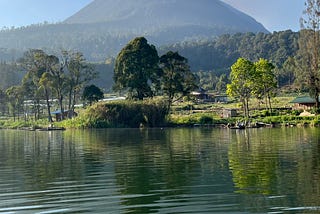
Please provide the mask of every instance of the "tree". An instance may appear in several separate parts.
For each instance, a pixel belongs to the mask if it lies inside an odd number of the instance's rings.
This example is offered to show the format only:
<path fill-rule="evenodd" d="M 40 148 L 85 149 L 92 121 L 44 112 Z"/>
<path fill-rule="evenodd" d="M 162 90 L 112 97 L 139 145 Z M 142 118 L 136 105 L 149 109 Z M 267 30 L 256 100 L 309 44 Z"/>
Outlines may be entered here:
<path fill-rule="evenodd" d="M 121 50 L 116 59 L 114 73 L 114 79 L 115 83 L 114 88 L 116 91 L 127 90 L 132 98 L 136 98 L 143 101 L 143 98 L 153 96 L 153 89 L 158 87 L 158 82 L 159 70 L 158 66 L 159 58 L 156 48 L 152 45 L 149 45 L 144 37 L 138 37 L 129 42 L 125 47 Z"/>
<path fill-rule="evenodd" d="M 320 25 L 320 0 L 306 0 L 305 4 L 306 8 L 304 12 L 304 15 L 301 19 L 301 24 L 302 30 L 300 31 L 299 44 L 299 49 L 298 53 L 296 57 L 299 63 L 297 63 L 300 67 L 300 72 L 296 74 L 298 75 L 301 81 L 306 82 L 306 85 L 309 90 L 310 97 L 313 97 L 316 102 L 316 107 L 319 111 L 320 104 L 319 100 L 320 90 L 320 73 L 319 69 L 320 57 L 320 39 L 319 35 Z"/>
<path fill-rule="evenodd" d="M 79 97 L 82 90 L 85 84 L 86 85 L 87 84 L 97 76 L 97 72 L 95 71 L 93 66 L 86 62 L 86 60 L 82 53 L 78 52 L 71 52 L 63 51 L 62 54 L 63 55 L 62 60 L 66 70 L 65 72 L 67 84 L 66 83 L 68 98 L 68 107 L 70 114 L 73 114 L 74 110 L 74 105 L 75 107 L 77 97 Z M 71 117 L 74 115 L 69 115 L 67 116 Z"/>
<path fill-rule="evenodd" d="M 255 68 L 254 64 L 250 61 L 246 59 L 243 58 L 239 58 L 236 63 L 234 63 L 231 67 L 230 79 L 231 83 L 227 85 L 227 93 L 230 97 L 239 98 L 242 104 L 244 112 L 244 116 L 247 118 L 249 117 L 249 101 L 251 97 L 253 89 L 253 85 L 255 80 Z"/>
<path fill-rule="evenodd" d="M 86 86 L 84 89 L 82 97 L 84 101 L 85 100 L 88 101 L 90 106 L 91 106 L 93 102 L 97 102 L 98 100 L 103 99 L 104 95 L 104 94 L 101 89 L 94 85 L 89 85 L 91 86 Z"/>
<path fill-rule="evenodd" d="M 44 73 L 48 71 L 49 64 L 47 63 L 48 55 L 44 51 L 37 49 L 33 49 L 24 53 L 24 56 L 19 60 L 21 65 L 27 72 L 22 81 L 23 92 L 25 96 L 29 99 L 33 101 L 33 106 L 34 116 L 35 120 L 39 119 L 41 110 L 40 109 L 40 100 L 43 99 L 43 91 L 40 84 L 40 79 Z"/>
<path fill-rule="evenodd" d="M 52 122 L 51 111 L 50 109 L 51 105 L 50 100 L 53 96 L 53 92 L 56 92 L 56 97 L 57 95 L 59 101 L 59 105 L 62 106 L 62 96 L 59 92 L 61 91 L 63 86 L 59 85 L 61 81 L 60 81 L 59 77 L 61 68 L 59 58 L 53 55 L 48 55 L 42 50 L 31 50 L 26 52 L 24 56 L 20 61 L 27 72 L 23 80 L 23 86 L 25 89 L 25 91 L 32 91 L 28 95 L 35 103 L 37 107 L 37 115 L 35 115 L 35 119 L 39 119 L 40 111 L 40 100 L 45 98 L 46 102 L 49 122 Z"/>
<path fill-rule="evenodd" d="M 19 113 L 21 109 L 23 103 L 22 90 L 21 86 L 12 86 L 6 90 L 6 94 L 8 98 L 9 103 L 9 108 L 11 112 L 15 122 L 16 119 L 16 116 L 18 116 L 18 121 L 19 119 Z"/>
<path fill-rule="evenodd" d="M 51 113 L 51 108 L 50 99 L 52 91 L 52 83 L 51 81 L 52 77 L 50 73 L 48 72 L 44 72 L 46 73 L 43 73 L 39 81 L 40 89 L 42 89 L 44 91 L 44 95 L 46 100 L 47 107 L 48 117 L 49 122 L 52 123 L 53 121 Z"/>
<path fill-rule="evenodd" d="M 161 82 L 161 88 L 164 94 L 168 96 L 168 108 L 169 110 L 174 98 L 174 97 L 180 94 L 180 96 L 178 99 L 190 93 L 190 91 L 196 88 L 196 76 L 192 73 L 188 64 L 188 60 L 184 57 L 178 54 L 178 52 L 172 52 L 170 51 L 164 55 L 160 57 L 160 68 L 162 69 Z"/>
<path fill-rule="evenodd" d="M 267 109 L 272 109 L 271 102 L 271 98 L 274 97 L 275 93 L 274 92 L 277 87 L 277 82 L 274 71 L 272 70 L 276 67 L 275 66 L 267 60 L 263 59 L 261 59 L 253 64 L 255 64 L 255 71 L 256 81 L 252 82 L 254 83 L 254 87 L 253 92 L 255 96 L 259 99 L 263 99 L 264 98 L 266 99 L 266 103 Z"/>

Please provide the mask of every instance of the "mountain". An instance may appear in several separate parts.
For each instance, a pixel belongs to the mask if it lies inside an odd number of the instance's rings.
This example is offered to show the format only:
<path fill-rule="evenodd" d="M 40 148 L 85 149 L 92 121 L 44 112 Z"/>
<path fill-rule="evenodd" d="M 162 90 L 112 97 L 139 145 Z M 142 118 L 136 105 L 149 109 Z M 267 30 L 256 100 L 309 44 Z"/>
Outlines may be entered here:
<path fill-rule="evenodd" d="M 0 30 L 0 60 L 21 57 L 21 53 L 31 48 L 39 48 L 47 51 L 58 52 L 62 49 L 71 50 L 77 50 L 82 52 L 88 60 L 95 61 L 103 61 L 108 57 L 114 57 L 121 49 L 126 44 L 135 37 L 140 36 L 145 36 L 149 42 L 158 46 L 169 45 L 178 42 L 194 40 L 203 40 L 215 38 L 222 34 L 233 34 L 239 32 L 268 32 L 260 23 L 256 22 L 253 18 L 218 0 L 96 0 L 60 24 L 44 24 L 34 25 L 13 29 Z M 14 52 L 14 57 L 9 54 Z"/>
<path fill-rule="evenodd" d="M 268 32 L 265 28 L 251 17 L 218 0 L 133 0 L 123 0 L 119 1 L 111 0 L 96 0 L 66 20 L 65 23 L 72 24 L 97 23 L 115 23 L 120 28 L 124 28 L 139 29 L 147 31 L 151 31 L 155 29 L 189 26 L 197 26 L 198 28 L 211 30 L 216 28 L 231 32 Z"/>

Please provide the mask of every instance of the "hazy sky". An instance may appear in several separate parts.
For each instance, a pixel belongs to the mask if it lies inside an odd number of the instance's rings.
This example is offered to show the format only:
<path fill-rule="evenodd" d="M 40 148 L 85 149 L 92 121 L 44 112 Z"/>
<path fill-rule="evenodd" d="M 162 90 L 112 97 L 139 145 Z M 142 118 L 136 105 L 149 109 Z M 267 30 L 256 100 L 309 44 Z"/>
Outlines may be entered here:
<path fill-rule="evenodd" d="M 278 31 L 290 29 L 297 32 L 300 28 L 300 24 L 299 20 L 303 14 L 305 0 L 222 0 L 225 2 L 246 13 L 254 18 L 259 22 L 265 26 L 268 30 L 272 32 L 274 31 Z"/>
<path fill-rule="evenodd" d="M 86 5 L 94 0 L 0 0 L 0 28 L 4 26 L 10 27 L 13 26 L 20 26 L 46 22 L 58 22 L 62 21 L 70 16 Z M 250 15 L 265 26 L 270 32 L 290 29 L 297 31 L 300 29 L 299 24 L 299 20 L 302 14 L 305 0 L 222 0 L 228 3 L 246 13 Z"/>
<path fill-rule="evenodd" d="M 16 26 L 23 26 L 32 24 L 43 23 L 44 21 L 53 22 L 59 22 L 64 20 L 74 13 L 78 11 L 83 7 L 94 0 L 0 0 L 0 27 L 7 26 L 7 27 Z"/>

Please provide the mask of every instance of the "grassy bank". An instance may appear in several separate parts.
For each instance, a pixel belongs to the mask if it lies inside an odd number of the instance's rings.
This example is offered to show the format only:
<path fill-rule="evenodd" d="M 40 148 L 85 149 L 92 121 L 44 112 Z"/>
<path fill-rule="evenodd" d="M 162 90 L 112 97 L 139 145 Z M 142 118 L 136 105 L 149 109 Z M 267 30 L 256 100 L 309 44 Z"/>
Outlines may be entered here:
<path fill-rule="evenodd" d="M 98 103 L 86 109 L 81 110 L 78 117 L 60 122 L 55 122 L 53 126 L 68 128 L 128 128 L 151 127 L 160 127 L 169 126 L 173 127 L 182 126 L 207 125 L 217 126 L 230 124 L 245 120 L 241 116 L 242 113 L 239 108 L 239 104 L 235 102 L 226 104 L 220 103 L 207 103 L 197 104 L 190 102 L 178 103 L 173 106 L 169 115 L 167 113 L 166 103 L 160 99 L 155 100 L 135 101 L 117 101 L 102 103 Z M 254 123 L 259 122 L 281 126 L 320 126 L 320 116 L 299 116 L 300 112 L 286 109 L 280 111 L 281 107 L 289 107 L 287 102 L 293 98 L 287 97 L 285 98 L 276 98 L 278 101 L 274 107 L 279 109 L 271 112 L 266 110 L 252 110 L 249 122 Z M 26 128 L 44 128 L 49 126 L 47 119 L 35 121 L 25 121 L 23 120 L 15 121 L 8 119 L 0 119 L 0 128 L 8 128 L 13 129 Z M 226 108 L 237 108 L 239 117 L 230 118 L 222 118 L 222 110 Z M 253 101 L 253 106 L 258 106 Z"/>
<path fill-rule="evenodd" d="M 10 118 L 5 118 L 0 119 L 0 128 L 5 129 L 22 129 L 27 128 L 36 129 L 45 128 L 49 126 L 48 120 L 46 119 L 36 120 L 38 121 L 32 120 L 14 120 Z"/>

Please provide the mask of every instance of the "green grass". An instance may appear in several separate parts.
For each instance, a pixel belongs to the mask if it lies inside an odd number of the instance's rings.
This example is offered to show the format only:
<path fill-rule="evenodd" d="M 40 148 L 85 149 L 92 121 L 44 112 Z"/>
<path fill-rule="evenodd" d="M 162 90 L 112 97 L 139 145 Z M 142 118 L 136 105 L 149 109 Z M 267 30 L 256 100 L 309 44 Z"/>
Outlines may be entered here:
<path fill-rule="evenodd" d="M 14 121 L 13 119 L 9 118 L 7 119 L 1 119 L 0 122 L 0 128 L 16 129 L 27 128 L 44 128 L 49 126 L 49 123 L 47 119 L 43 119 L 35 121 L 33 120 L 27 120 L 29 121 L 22 120 L 18 120 Z"/>
<path fill-rule="evenodd" d="M 120 101 L 105 103 L 99 103 L 87 109 L 78 109 L 79 116 L 75 118 L 59 122 L 54 123 L 55 127 L 76 128 L 104 128 L 140 127 L 142 125 L 149 127 L 163 126 L 167 125 L 172 126 L 192 126 L 196 124 L 207 125 L 224 124 L 233 123 L 236 121 L 243 120 L 241 110 L 241 106 L 239 102 L 220 103 L 201 103 L 199 104 L 191 102 L 176 103 L 172 107 L 170 114 L 165 118 L 163 114 L 163 104 L 160 99 L 140 102 L 128 101 Z M 262 122 L 270 124 L 287 125 L 303 125 L 320 126 L 320 116 L 302 117 L 298 116 L 301 111 L 284 110 L 274 110 L 271 112 L 262 108 L 261 110 L 250 110 L 250 122 Z M 25 120 L 14 121 L 9 118 L 0 118 L 0 128 L 21 128 L 25 127 L 36 128 L 48 127 L 49 123 L 46 119 L 35 121 L 23 121 Z M 291 107 L 290 101 L 295 97 L 292 96 L 277 97 L 273 99 L 273 108 Z M 231 118 L 222 118 L 222 109 L 234 108 L 238 110 L 239 117 Z M 252 99 L 249 105 L 251 109 L 258 106 L 258 100 Z"/>

